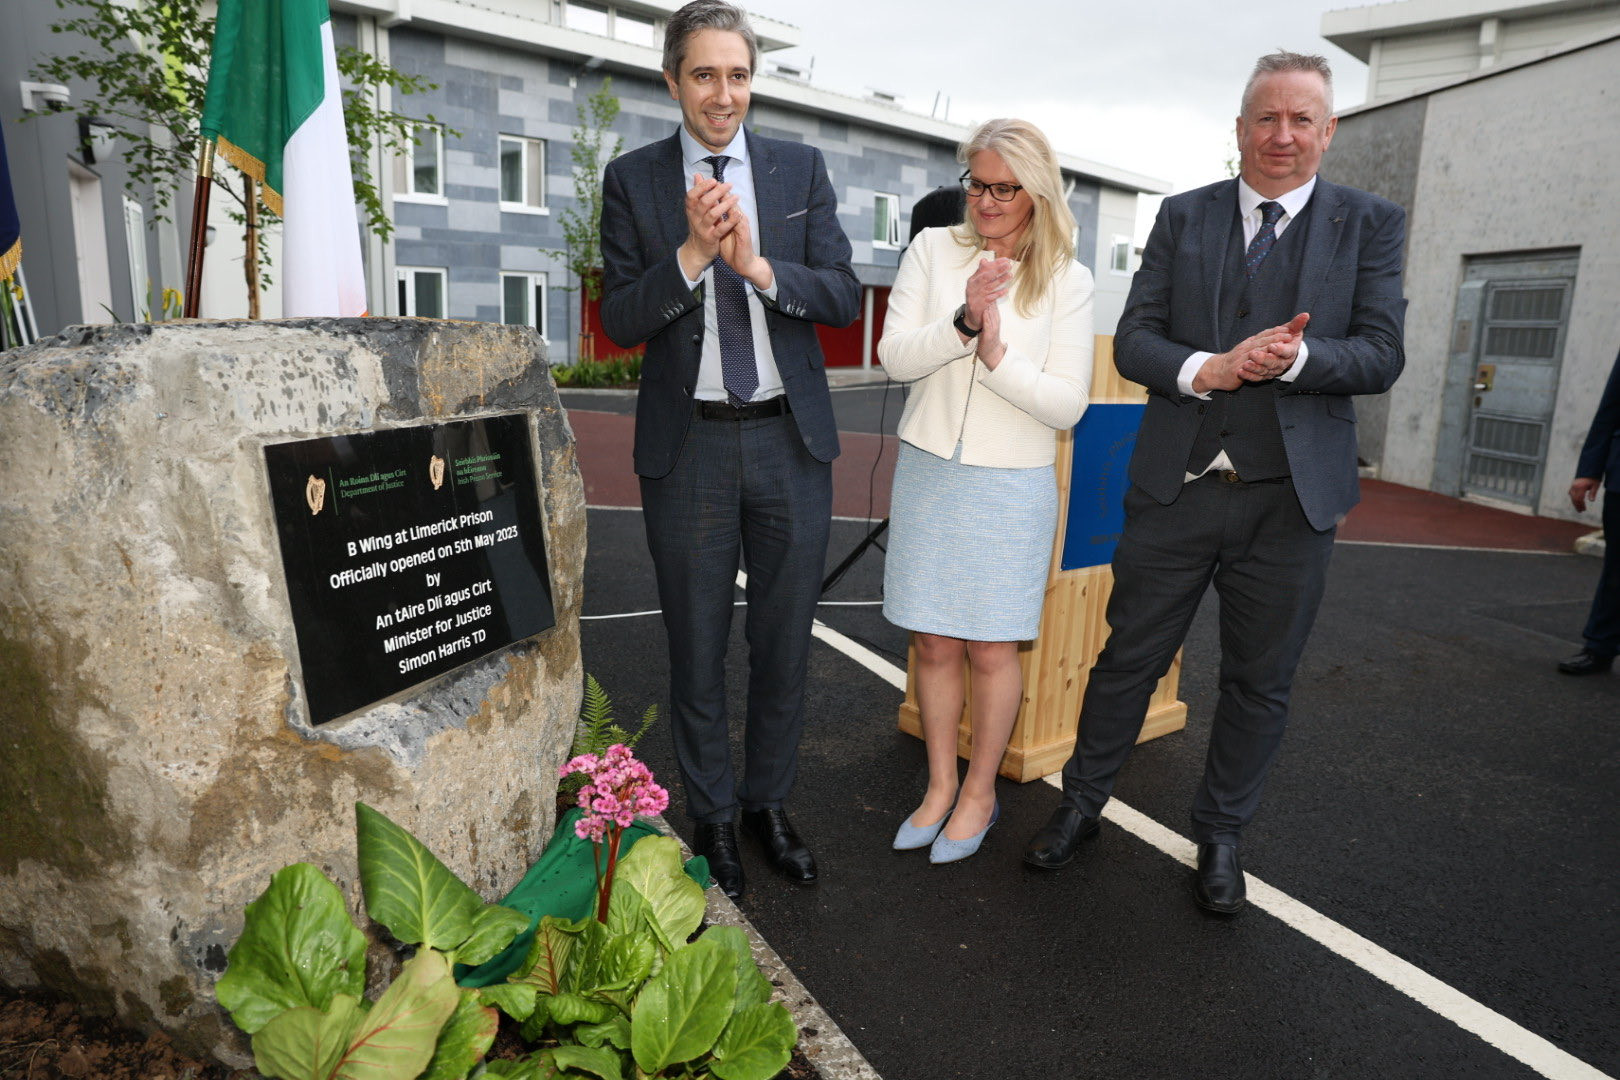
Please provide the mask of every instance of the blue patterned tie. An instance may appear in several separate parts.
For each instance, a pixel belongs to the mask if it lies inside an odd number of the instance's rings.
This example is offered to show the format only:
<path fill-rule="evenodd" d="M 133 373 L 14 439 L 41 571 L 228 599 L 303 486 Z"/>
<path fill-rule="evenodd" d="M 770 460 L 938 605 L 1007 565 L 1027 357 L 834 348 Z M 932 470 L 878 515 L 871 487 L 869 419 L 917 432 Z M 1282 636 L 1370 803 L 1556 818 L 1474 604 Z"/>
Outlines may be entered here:
<path fill-rule="evenodd" d="M 759 380 L 746 287 L 742 278 L 724 259 L 717 257 L 712 263 L 712 282 L 714 287 L 723 383 L 734 404 L 748 403 L 758 388 Z M 723 182 L 726 163 L 731 159 L 724 154 L 703 159 L 712 166 L 715 181 Z"/>
<path fill-rule="evenodd" d="M 1266 201 L 1258 204 L 1263 216 L 1263 222 L 1245 252 L 1245 270 L 1251 281 L 1276 241 L 1276 224 L 1285 211 L 1279 202 Z"/>

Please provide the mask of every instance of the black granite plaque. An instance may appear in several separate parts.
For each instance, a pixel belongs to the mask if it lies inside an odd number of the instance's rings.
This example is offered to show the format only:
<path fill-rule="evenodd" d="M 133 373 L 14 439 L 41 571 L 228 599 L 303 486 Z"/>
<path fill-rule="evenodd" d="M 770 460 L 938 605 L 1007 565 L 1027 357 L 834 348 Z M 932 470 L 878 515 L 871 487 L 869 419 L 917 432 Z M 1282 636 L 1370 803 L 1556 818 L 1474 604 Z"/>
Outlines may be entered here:
<path fill-rule="evenodd" d="M 522 413 L 265 446 L 271 494 L 312 723 L 328 722 L 555 625 L 528 420 Z"/>

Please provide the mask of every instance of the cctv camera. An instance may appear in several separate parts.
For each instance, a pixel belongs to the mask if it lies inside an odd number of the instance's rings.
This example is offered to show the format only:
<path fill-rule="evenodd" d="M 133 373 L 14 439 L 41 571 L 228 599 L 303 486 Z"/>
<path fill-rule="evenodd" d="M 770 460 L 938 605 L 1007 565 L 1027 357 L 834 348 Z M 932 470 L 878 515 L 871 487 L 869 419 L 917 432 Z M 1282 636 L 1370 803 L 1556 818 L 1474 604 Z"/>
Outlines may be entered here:
<path fill-rule="evenodd" d="M 69 108 L 71 101 L 71 93 L 65 85 L 28 82 L 21 82 L 23 109 L 27 112 L 39 112 L 46 111 L 59 112 Z"/>

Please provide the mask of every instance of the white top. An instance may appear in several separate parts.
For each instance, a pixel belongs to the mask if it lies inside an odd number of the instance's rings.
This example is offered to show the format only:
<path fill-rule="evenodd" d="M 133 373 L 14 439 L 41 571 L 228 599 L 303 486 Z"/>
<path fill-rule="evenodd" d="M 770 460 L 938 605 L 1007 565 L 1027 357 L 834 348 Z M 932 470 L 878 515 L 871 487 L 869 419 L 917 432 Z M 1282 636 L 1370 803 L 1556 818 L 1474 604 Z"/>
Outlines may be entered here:
<path fill-rule="evenodd" d="M 974 341 L 963 344 L 951 322 L 965 298 L 965 284 L 981 260 L 991 255 L 959 244 L 947 228 L 924 229 L 906 251 L 890 296 L 878 353 L 887 374 L 898 381 L 914 382 L 898 429 L 901 439 L 940 458 L 950 459 L 960 438 L 964 465 L 1023 468 L 1049 465 L 1055 460 L 1055 431 L 1075 425 L 1088 404 L 1094 346 L 1091 272 L 1072 259 L 1061 269 L 1035 313 L 1027 318 L 1019 314 L 1012 290 L 999 303 L 1005 355 L 993 372 L 976 358 Z"/>
<path fill-rule="evenodd" d="M 704 269 L 700 279 L 704 286 L 704 331 L 698 377 L 693 396 L 700 400 L 729 400 L 724 385 L 720 352 L 716 301 L 712 264 Z M 775 364 L 763 307 L 752 284 L 744 279 L 758 374 L 758 386 L 751 400 L 762 401 L 783 394 L 782 380 Z M 723 154 L 733 160 L 726 163 L 725 180 L 739 200 L 739 209 L 747 217 L 756 250 L 759 242 L 758 213 L 745 133 L 740 129 Z M 694 187 L 693 175 L 714 176 L 713 167 L 703 159 L 715 155 L 697 141 L 683 125 L 679 131 L 683 160 L 684 189 Z M 774 300 L 776 283 L 765 293 Z M 689 280 L 688 284 L 695 289 L 700 281 Z"/>

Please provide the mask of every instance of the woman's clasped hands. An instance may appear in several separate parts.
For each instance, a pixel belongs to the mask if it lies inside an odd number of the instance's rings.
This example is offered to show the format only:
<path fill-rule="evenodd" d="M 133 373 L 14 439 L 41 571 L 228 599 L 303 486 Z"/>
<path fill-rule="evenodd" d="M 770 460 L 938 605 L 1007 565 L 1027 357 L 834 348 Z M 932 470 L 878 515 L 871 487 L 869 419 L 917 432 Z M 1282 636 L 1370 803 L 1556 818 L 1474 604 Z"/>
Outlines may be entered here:
<path fill-rule="evenodd" d="M 1012 261 L 1006 258 L 980 259 L 978 266 L 968 279 L 965 290 L 965 321 L 970 328 L 977 327 L 979 331 L 975 339 L 977 357 L 991 370 L 995 369 L 1005 352 L 1005 346 L 1001 339 L 1000 313 L 998 303 L 1007 293 L 1011 285 L 1014 269 Z"/>

